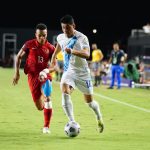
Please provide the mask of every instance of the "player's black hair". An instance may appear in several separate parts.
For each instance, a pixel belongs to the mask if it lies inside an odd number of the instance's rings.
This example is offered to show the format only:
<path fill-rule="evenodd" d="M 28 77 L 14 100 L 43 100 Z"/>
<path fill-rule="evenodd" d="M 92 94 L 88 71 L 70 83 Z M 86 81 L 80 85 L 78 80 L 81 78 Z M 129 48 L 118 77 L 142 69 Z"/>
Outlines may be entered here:
<path fill-rule="evenodd" d="M 39 30 L 43 30 L 47 29 L 47 27 L 44 23 L 40 23 L 36 25 L 36 30 L 39 29 Z"/>
<path fill-rule="evenodd" d="M 69 24 L 71 25 L 74 24 L 74 19 L 70 14 L 69 16 L 68 14 L 64 16 L 60 19 L 60 23 Z"/>
<path fill-rule="evenodd" d="M 112 43 L 114 44 L 118 44 L 120 47 L 121 43 L 119 40 L 117 40 Z"/>

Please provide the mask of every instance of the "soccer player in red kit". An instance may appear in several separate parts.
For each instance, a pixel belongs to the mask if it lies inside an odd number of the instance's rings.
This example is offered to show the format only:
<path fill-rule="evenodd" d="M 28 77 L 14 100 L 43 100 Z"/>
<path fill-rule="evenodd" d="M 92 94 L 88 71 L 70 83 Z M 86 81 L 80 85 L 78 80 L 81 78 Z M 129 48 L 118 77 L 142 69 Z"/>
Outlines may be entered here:
<path fill-rule="evenodd" d="M 16 65 L 15 69 L 15 73 L 13 79 L 13 85 L 17 84 L 20 78 L 20 74 L 19 72 L 21 61 L 24 55 L 25 57 L 26 55 L 26 63 L 24 67 L 24 73 L 28 75 L 28 82 L 29 86 L 35 105 L 36 106 L 38 110 L 44 110 L 44 122 L 43 133 L 50 133 L 49 127 L 52 114 L 52 102 L 50 97 L 51 95 L 52 89 L 52 85 L 51 81 L 52 79 L 49 73 L 55 70 L 54 68 L 50 68 L 48 65 L 50 59 L 55 49 L 54 46 L 47 41 L 47 27 L 44 23 L 40 23 L 36 25 L 35 37 L 37 38 L 27 41 L 20 50 L 17 55 Z"/>

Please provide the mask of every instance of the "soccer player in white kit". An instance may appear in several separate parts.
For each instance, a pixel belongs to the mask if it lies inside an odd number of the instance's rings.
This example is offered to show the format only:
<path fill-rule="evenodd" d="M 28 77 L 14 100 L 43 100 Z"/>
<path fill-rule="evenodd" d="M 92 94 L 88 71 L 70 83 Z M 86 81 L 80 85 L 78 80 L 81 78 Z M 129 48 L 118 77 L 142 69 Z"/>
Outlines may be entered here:
<path fill-rule="evenodd" d="M 54 66 L 56 64 L 56 60 L 57 54 L 61 51 L 63 52 L 64 60 L 64 72 L 60 83 L 62 94 L 62 105 L 65 113 L 70 121 L 75 121 L 74 116 L 73 109 L 73 105 L 71 100 L 71 96 L 70 96 L 72 92 L 75 88 L 76 86 L 84 95 L 85 101 L 94 112 L 95 113 L 98 125 L 98 129 L 100 133 L 104 131 L 104 125 L 101 112 L 100 113 L 100 108 L 98 102 L 96 102 L 93 98 L 93 83 L 92 85 L 90 70 L 87 63 L 86 58 L 89 58 L 90 54 L 90 48 L 88 38 L 83 34 L 75 29 L 75 25 L 73 17 L 69 15 L 66 15 L 62 17 L 60 21 L 63 33 L 58 35 L 57 40 L 57 44 L 51 60 L 51 64 Z"/>

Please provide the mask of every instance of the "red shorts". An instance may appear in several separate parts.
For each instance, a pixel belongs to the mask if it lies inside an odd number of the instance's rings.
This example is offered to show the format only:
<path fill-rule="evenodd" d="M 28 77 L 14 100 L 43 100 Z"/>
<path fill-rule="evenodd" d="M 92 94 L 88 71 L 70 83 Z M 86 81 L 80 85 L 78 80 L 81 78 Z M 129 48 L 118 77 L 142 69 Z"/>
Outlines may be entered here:
<path fill-rule="evenodd" d="M 42 94 L 41 89 L 42 84 L 48 79 L 51 80 L 51 76 L 49 74 L 47 78 L 44 82 L 40 82 L 39 78 L 39 74 L 34 75 L 30 74 L 28 74 L 28 82 L 30 90 L 31 91 L 32 97 L 35 103 L 39 98 L 40 98 Z"/>

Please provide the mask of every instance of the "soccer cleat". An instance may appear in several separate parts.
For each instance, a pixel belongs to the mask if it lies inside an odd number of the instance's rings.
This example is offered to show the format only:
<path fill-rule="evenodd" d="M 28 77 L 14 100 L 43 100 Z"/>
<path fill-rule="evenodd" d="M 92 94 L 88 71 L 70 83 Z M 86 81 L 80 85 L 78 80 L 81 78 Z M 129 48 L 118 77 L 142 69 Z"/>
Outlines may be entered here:
<path fill-rule="evenodd" d="M 113 89 L 113 87 L 109 86 L 111 87 L 106 88 L 109 89 Z"/>
<path fill-rule="evenodd" d="M 103 132 L 104 128 L 104 124 L 102 120 L 98 120 L 98 130 L 101 134 Z"/>
<path fill-rule="evenodd" d="M 50 131 L 48 127 L 43 127 L 43 133 L 46 134 L 50 134 Z"/>

